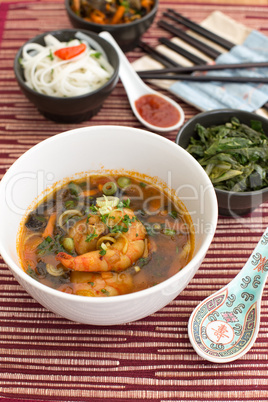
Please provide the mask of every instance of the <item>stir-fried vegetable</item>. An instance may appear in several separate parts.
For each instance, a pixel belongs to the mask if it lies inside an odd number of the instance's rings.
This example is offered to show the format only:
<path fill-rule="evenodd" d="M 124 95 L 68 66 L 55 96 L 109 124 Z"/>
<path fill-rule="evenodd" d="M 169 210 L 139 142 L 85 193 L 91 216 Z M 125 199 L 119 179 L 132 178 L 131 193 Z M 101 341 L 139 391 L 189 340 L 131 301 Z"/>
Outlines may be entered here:
<path fill-rule="evenodd" d="M 251 121 L 251 127 L 242 123 L 234 116 L 230 122 L 223 125 L 213 126 L 206 128 L 199 124 L 196 125 L 195 130 L 198 138 L 192 136 L 187 151 L 194 156 L 205 170 L 216 188 L 225 190 L 238 192 L 251 191 L 261 189 L 268 185 L 268 148 L 267 137 L 264 133 L 261 125 L 259 121 Z"/>
<path fill-rule="evenodd" d="M 114 25 L 117 24 L 128 23 L 140 18 L 147 14 L 152 8 L 154 4 L 154 0 L 71 0 L 71 7 L 74 12 L 79 16 L 83 18 L 87 21 L 93 22 L 97 24 L 110 24 Z"/>

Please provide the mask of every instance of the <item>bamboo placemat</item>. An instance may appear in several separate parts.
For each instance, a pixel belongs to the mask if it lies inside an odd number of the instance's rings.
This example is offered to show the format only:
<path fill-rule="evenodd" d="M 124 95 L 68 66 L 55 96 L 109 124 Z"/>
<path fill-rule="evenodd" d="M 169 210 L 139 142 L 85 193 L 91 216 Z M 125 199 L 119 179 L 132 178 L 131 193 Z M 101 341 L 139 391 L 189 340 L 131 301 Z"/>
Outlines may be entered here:
<path fill-rule="evenodd" d="M 229 364 L 217 365 L 202 360 L 193 350 L 187 337 L 187 322 L 194 307 L 206 297 L 230 281 L 244 264 L 268 223 L 268 207 L 264 204 L 251 215 L 237 220 L 220 217 L 214 240 L 199 271 L 184 291 L 170 304 L 151 316 L 137 322 L 111 327 L 88 326 L 68 321 L 48 311 L 32 299 L 19 285 L 1 259 L 0 267 L 0 400 L 5 401 L 110 401 L 140 401 L 146 399 L 153 401 L 173 402 L 184 401 L 191 402 L 268 401 L 268 338 L 268 287 L 264 290 L 260 333 L 254 346 L 242 359 Z M 25 151 L 43 139 L 78 126 L 57 124 L 45 120 L 21 93 L 14 78 L 12 67 L 16 51 L 26 40 L 44 31 L 71 27 L 65 12 L 63 1 L 8 2 L 0 4 L 0 94 L 0 178 L 7 168 Z M 250 6 L 185 3 L 178 4 L 172 0 L 164 2 L 160 0 L 158 19 L 167 7 L 172 7 L 198 23 L 217 9 L 249 27 L 268 35 L 268 6 Z M 131 112 L 125 93 L 120 82 L 97 116 L 79 126 L 110 124 L 124 125 L 142 128 Z M 155 23 L 143 38 L 151 45 L 157 45 L 157 37 L 166 35 Z M 181 101 L 187 120 L 199 111 Z M 127 54 L 132 62 L 143 54 L 137 49 Z M 166 137 L 174 141 L 177 132 L 171 132 Z"/>

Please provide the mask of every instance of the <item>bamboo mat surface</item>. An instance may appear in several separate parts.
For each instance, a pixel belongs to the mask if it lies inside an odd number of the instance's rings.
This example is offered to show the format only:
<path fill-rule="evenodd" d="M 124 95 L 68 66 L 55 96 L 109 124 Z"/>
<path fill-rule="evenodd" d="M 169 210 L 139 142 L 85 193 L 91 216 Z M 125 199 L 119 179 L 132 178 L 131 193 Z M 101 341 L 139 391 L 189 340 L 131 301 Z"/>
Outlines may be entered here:
<path fill-rule="evenodd" d="M 242 358 L 232 363 L 220 365 L 210 363 L 197 356 L 190 344 L 187 333 L 188 319 L 194 307 L 206 297 L 226 284 L 236 275 L 247 259 L 268 224 L 268 205 L 263 205 L 250 215 L 239 219 L 219 217 L 216 235 L 203 263 L 196 275 L 183 292 L 171 303 L 156 313 L 139 321 L 119 326 L 105 327 L 89 326 L 69 321 L 48 311 L 36 302 L 23 290 L 10 273 L 6 265 L 0 259 L 0 401 L 67 401 L 110 401 L 141 401 L 145 399 L 164 402 L 201 402 L 268 401 L 268 286 L 264 289 L 260 331 L 254 347 Z M 37 143 L 55 134 L 77 127 L 107 124 L 116 124 L 142 128 L 132 114 L 123 87 L 119 83 L 98 114 L 92 120 L 76 125 L 57 124 L 44 119 L 21 93 L 14 78 L 12 67 L 16 51 L 26 40 L 44 31 L 71 27 L 64 9 L 63 0 L 49 1 L 9 1 L 0 3 L 0 177 L 20 155 Z M 163 36 L 163 31 L 155 24 L 167 7 L 171 7 L 199 23 L 217 9 L 249 27 L 268 35 L 268 6 L 262 5 L 234 5 L 220 5 L 206 3 L 166 1 L 161 1 L 156 21 L 143 38 L 148 44 L 157 45 L 157 37 Z M 199 112 L 194 108 L 180 101 L 187 119 Z M 127 54 L 131 61 L 142 56 L 142 52 L 137 49 Z M 172 132 L 165 136 L 173 142 L 177 133 Z"/>

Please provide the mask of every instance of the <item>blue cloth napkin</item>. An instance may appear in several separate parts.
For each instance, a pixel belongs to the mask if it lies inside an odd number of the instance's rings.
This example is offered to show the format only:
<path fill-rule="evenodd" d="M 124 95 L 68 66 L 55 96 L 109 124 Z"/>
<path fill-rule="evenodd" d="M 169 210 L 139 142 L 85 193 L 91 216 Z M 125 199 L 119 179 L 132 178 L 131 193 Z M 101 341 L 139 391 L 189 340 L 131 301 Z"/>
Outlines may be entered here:
<path fill-rule="evenodd" d="M 244 110 L 252 112 L 262 107 L 268 100 L 268 84 L 263 84 L 225 83 L 213 82 L 205 83 L 197 82 L 177 81 L 168 89 L 174 94 L 189 103 L 204 111 L 213 109 L 228 108 L 232 108 Z M 259 32 L 254 30 L 248 36 L 242 45 L 236 45 L 228 52 L 222 54 L 216 60 L 216 64 L 251 62 L 264 62 L 268 61 L 268 38 Z M 255 68 L 251 69 L 229 69 L 218 71 L 213 71 L 207 72 L 207 75 L 240 76 L 250 76 L 255 77 L 264 76 L 268 77 L 268 68 Z"/>

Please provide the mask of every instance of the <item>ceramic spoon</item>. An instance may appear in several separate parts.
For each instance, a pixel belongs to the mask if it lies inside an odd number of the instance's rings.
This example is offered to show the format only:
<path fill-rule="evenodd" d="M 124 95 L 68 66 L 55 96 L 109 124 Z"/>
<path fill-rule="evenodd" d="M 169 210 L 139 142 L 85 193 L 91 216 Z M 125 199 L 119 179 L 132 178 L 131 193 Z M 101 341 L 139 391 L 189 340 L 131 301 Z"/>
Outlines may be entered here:
<path fill-rule="evenodd" d="M 183 124 L 184 120 L 184 113 L 182 109 L 176 102 L 169 98 L 153 90 L 143 82 L 133 68 L 124 54 L 121 49 L 113 38 L 109 33 L 105 31 L 100 33 L 99 35 L 110 43 L 116 50 L 118 54 L 120 63 L 119 70 L 119 76 L 126 91 L 132 110 L 135 115 L 140 122 L 147 127 L 152 130 L 160 132 L 166 132 L 174 130 L 179 128 Z M 180 117 L 176 124 L 168 127 L 159 127 L 151 124 L 144 120 L 138 112 L 135 105 L 135 101 L 144 95 L 148 95 L 150 94 L 154 94 L 162 97 L 177 109 L 179 113 Z"/>
<path fill-rule="evenodd" d="M 254 343 L 258 333 L 260 321 L 260 307 L 262 294 L 268 271 L 268 227 L 255 249 L 243 268 L 235 278 L 226 286 L 206 299 L 195 308 L 189 320 L 188 327 L 188 334 L 193 347 L 200 356 L 212 362 L 221 363 L 229 362 L 237 359 L 247 353 Z"/>

